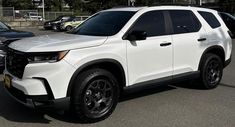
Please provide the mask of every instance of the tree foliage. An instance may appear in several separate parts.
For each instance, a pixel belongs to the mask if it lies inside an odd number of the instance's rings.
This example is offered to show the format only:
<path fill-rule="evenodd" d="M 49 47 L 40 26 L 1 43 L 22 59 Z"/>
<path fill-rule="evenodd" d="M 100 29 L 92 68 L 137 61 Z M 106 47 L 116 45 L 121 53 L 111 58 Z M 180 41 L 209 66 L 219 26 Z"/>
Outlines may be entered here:
<path fill-rule="evenodd" d="M 235 14 L 235 0 L 219 0 L 219 2 L 218 2 L 220 6 L 221 11 L 227 12 L 233 14 Z"/>
<path fill-rule="evenodd" d="M 32 9 L 33 7 L 32 0 L 3 0 L 2 5 L 4 7 L 15 7 L 15 9 L 23 9 L 21 10 L 26 9 L 24 10 L 28 9 Z"/>
<path fill-rule="evenodd" d="M 47 11 L 64 11 L 63 9 L 63 5 L 64 3 L 68 5 L 69 5 L 71 11 L 78 12 L 76 11 L 83 12 L 88 12 L 93 13 L 104 9 L 111 8 L 119 6 L 127 6 L 128 2 L 128 0 L 45 0 L 45 7 Z M 3 6 L 6 7 L 15 7 L 15 9 L 36 9 L 35 5 L 33 4 L 32 0 L 3 0 Z M 135 5 L 138 6 L 148 6 L 166 4 L 172 4 L 172 1 L 174 0 L 136 0 Z M 230 12 L 231 13 L 235 13 L 235 0 L 217 0 L 218 2 L 218 4 L 222 11 Z M 184 1 L 185 3 L 185 0 L 176 0 L 177 2 Z M 199 0 L 195 0 L 197 4 L 199 4 Z"/>

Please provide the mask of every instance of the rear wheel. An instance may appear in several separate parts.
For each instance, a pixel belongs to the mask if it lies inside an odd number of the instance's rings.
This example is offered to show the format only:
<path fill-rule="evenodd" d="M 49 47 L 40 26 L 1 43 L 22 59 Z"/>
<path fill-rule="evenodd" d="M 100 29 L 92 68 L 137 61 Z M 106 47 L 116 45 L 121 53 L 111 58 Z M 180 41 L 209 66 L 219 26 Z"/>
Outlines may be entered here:
<path fill-rule="evenodd" d="M 206 54 L 203 60 L 200 71 L 201 71 L 201 76 L 200 80 L 204 88 L 208 89 L 212 89 L 217 87 L 221 80 L 223 73 L 223 63 L 220 57 L 214 54 L 208 53 L 210 54 Z"/>
<path fill-rule="evenodd" d="M 114 110 L 116 106 L 118 101 L 119 93 L 118 83 L 116 79 L 109 71 L 102 69 L 91 69 L 80 74 L 75 82 L 71 98 L 72 109 L 73 109 L 79 119 L 85 122 L 94 122 L 102 120 L 108 117 Z"/>

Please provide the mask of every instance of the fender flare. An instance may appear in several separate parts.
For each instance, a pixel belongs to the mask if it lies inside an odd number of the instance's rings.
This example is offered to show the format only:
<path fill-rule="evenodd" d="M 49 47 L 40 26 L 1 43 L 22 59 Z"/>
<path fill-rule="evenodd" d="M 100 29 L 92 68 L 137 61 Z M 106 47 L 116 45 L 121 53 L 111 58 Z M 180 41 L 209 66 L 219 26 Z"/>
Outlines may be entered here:
<path fill-rule="evenodd" d="M 83 71 L 83 69 L 85 69 L 87 67 L 98 64 L 107 62 L 115 64 L 119 67 L 120 70 L 121 68 L 122 78 L 124 79 L 124 83 L 123 86 L 124 84 L 123 88 L 125 86 L 126 82 L 125 72 L 121 64 L 121 63 L 116 60 L 112 59 L 97 59 L 99 60 L 94 60 L 86 63 L 81 66 L 75 71 L 70 80 L 69 83 L 67 90 L 67 95 L 65 96 L 70 97 L 70 95 L 71 95 L 74 82 L 74 81 L 77 77 L 79 73 Z"/>
<path fill-rule="evenodd" d="M 222 51 L 224 56 L 223 57 L 225 58 L 225 52 L 223 47 L 218 45 L 214 45 L 216 46 L 212 46 L 206 49 L 203 53 L 200 59 L 199 65 L 198 68 L 199 72 L 203 61 L 204 56 L 209 52 L 213 50 L 218 50 Z M 222 59 L 224 65 L 225 59 Z"/>

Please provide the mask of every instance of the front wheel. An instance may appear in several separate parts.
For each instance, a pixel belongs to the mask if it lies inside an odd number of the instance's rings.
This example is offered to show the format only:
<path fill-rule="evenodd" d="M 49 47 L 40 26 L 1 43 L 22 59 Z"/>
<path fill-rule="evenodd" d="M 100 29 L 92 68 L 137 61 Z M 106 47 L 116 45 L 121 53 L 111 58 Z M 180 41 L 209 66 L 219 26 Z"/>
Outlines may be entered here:
<path fill-rule="evenodd" d="M 71 26 L 67 26 L 66 29 L 66 31 L 70 31 L 74 28 Z"/>
<path fill-rule="evenodd" d="M 85 122 L 94 122 L 102 120 L 108 117 L 114 110 L 117 104 L 119 95 L 119 90 L 118 83 L 116 79 L 113 75 L 113 74 L 106 70 L 102 69 L 91 69 L 80 74 L 75 82 L 72 94 L 71 99 L 72 108 L 79 119 Z"/>
<path fill-rule="evenodd" d="M 219 84 L 222 78 L 223 72 L 223 63 L 220 57 L 214 54 L 206 54 L 203 60 L 200 71 L 201 71 L 201 76 L 200 80 L 204 88 L 208 89 L 212 89 L 217 87 Z"/>

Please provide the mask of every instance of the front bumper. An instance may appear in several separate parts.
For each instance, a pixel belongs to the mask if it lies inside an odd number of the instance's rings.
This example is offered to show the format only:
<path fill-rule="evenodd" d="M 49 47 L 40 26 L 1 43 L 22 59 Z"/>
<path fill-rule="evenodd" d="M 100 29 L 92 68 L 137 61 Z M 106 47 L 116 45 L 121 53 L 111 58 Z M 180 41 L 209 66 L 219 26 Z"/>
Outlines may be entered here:
<path fill-rule="evenodd" d="M 44 24 L 44 29 L 52 29 L 52 25 L 50 24 Z"/>
<path fill-rule="evenodd" d="M 66 26 L 64 25 L 60 25 L 60 30 L 66 30 Z"/>
<path fill-rule="evenodd" d="M 52 107 L 57 108 L 59 107 L 63 109 L 67 109 L 69 105 L 69 99 L 67 96 L 67 90 L 70 80 L 71 77 L 75 71 L 75 69 L 69 64 L 64 60 L 54 63 L 41 63 L 27 64 L 24 69 L 23 76 L 22 78 L 19 78 L 10 73 L 5 67 L 4 76 L 10 77 L 11 81 L 10 79 L 11 84 L 9 88 L 7 84 L 5 88 L 8 92 L 13 97 L 18 101 L 23 104 L 29 107 L 37 108 L 40 107 Z"/>
<path fill-rule="evenodd" d="M 28 107 L 37 109 L 48 108 L 59 109 L 68 110 L 70 105 L 70 97 L 67 97 L 56 99 L 54 97 L 50 87 L 47 81 L 42 81 L 42 79 L 27 79 L 20 81 L 16 81 L 20 79 L 18 79 L 12 78 L 10 87 L 6 85 L 5 84 L 5 75 L 9 75 L 10 74 L 5 71 L 4 74 L 4 83 L 5 89 L 10 96 L 20 103 Z M 31 88 L 37 89 L 37 93 L 33 93 L 36 95 L 30 95 L 24 93 L 27 93 L 27 89 L 33 89 Z M 23 85 L 21 84 L 24 83 Z"/>
<path fill-rule="evenodd" d="M 39 109 L 48 108 L 46 109 L 50 108 L 64 110 L 68 110 L 70 105 L 70 97 L 67 97 L 59 99 L 49 99 L 51 98 L 47 95 L 28 95 L 24 94 L 24 92 L 18 89 L 13 86 L 9 87 L 5 87 L 6 90 L 9 95 L 17 101 L 22 104 L 30 108 Z"/>

